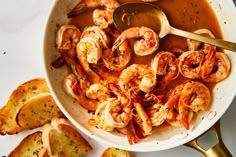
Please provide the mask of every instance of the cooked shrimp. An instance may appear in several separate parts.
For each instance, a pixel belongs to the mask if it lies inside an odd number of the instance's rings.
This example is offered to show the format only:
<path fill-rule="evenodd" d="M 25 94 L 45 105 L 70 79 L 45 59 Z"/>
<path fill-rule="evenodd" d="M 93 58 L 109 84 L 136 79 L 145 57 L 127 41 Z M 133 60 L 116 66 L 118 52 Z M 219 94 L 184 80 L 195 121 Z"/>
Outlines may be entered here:
<path fill-rule="evenodd" d="M 231 64 L 229 59 L 226 54 L 221 52 L 217 52 L 215 58 L 215 60 L 213 69 L 208 76 L 207 76 L 202 80 L 205 82 L 212 83 L 216 83 L 220 81 L 225 79 L 229 75 L 231 67 Z"/>
<path fill-rule="evenodd" d="M 100 76 L 101 76 L 102 80 L 103 80 L 108 83 L 116 83 L 118 82 L 119 74 L 121 74 L 116 71 L 112 71 L 105 67 L 105 65 L 101 62 L 97 64 L 94 64 L 90 65 L 91 69 L 93 69 L 96 73 L 97 74 Z"/>
<path fill-rule="evenodd" d="M 103 130 L 106 131 L 113 131 L 115 127 L 114 128 L 113 121 L 109 119 L 108 118 L 108 112 L 106 108 L 110 103 L 115 103 L 115 98 L 109 98 L 108 100 L 103 102 L 99 104 L 97 108 L 95 113 L 94 118 L 90 119 L 89 118 L 89 123 L 90 125 L 98 127 L 98 128 Z M 110 116 L 109 117 L 110 119 Z"/>
<path fill-rule="evenodd" d="M 193 79 L 196 78 L 201 78 L 203 79 L 209 75 L 213 69 L 215 62 L 216 49 L 214 46 L 208 45 L 203 48 L 204 49 L 198 50 L 191 50 L 183 53 L 179 58 L 179 70 L 181 74 L 187 78 Z"/>
<path fill-rule="evenodd" d="M 77 80 L 75 75 L 73 74 L 69 74 L 64 80 L 64 88 L 67 94 L 76 99 L 81 106 L 86 109 L 90 111 L 95 111 L 97 108 L 99 104 L 98 101 L 92 99 L 88 99 L 85 95 L 85 90 L 81 88 L 81 87 Z"/>
<path fill-rule="evenodd" d="M 118 131 L 123 134 L 126 135 L 126 136 L 128 140 L 129 144 L 134 144 L 138 142 L 139 138 L 136 132 L 137 132 L 137 130 L 134 126 L 133 121 L 132 119 L 130 122 L 126 127 L 122 128 L 117 128 Z"/>
<path fill-rule="evenodd" d="M 57 48 L 60 49 L 67 50 L 75 48 L 80 39 L 81 33 L 80 31 L 76 26 L 72 25 L 64 25 L 58 30 L 56 40 Z"/>
<path fill-rule="evenodd" d="M 199 50 L 200 51 L 188 51 L 183 53 L 179 58 L 179 63 L 178 67 L 179 71 L 184 77 L 192 79 L 196 78 L 200 78 L 200 75 L 201 65 L 204 58 L 204 52 Z"/>
<path fill-rule="evenodd" d="M 83 0 L 83 1 L 76 5 L 67 15 L 69 18 L 75 16 L 79 14 L 85 10 L 89 8 L 96 8 L 105 7 L 105 10 L 113 10 L 119 6 L 120 4 L 119 5 L 118 1 L 114 0 Z M 111 15 L 112 17 L 112 13 L 111 11 Z"/>
<path fill-rule="evenodd" d="M 89 120 L 90 125 L 95 126 L 105 131 L 113 131 L 115 127 L 116 128 L 122 128 L 126 126 L 131 119 L 132 117 L 131 110 L 128 109 L 130 108 L 125 108 L 121 107 L 119 100 L 118 100 L 115 98 L 109 98 L 109 99 L 101 103 L 98 107 L 93 118 Z M 121 111 L 121 115 L 120 113 Z"/>
<path fill-rule="evenodd" d="M 209 46 L 209 44 L 202 43 L 202 42 L 191 39 L 187 39 L 187 41 L 188 49 L 191 50 L 195 51 L 201 49 L 202 49 L 207 46 Z M 206 29 L 201 29 L 194 31 L 194 33 L 203 35 L 208 36 L 212 38 L 216 38 L 215 37 L 210 30 Z"/>
<path fill-rule="evenodd" d="M 79 85 L 81 88 L 81 89 L 85 91 L 86 90 L 87 90 L 90 85 L 90 83 L 89 79 L 85 73 L 81 65 L 77 63 L 76 65 L 71 64 L 71 68 L 73 75 L 75 75 L 77 80 L 78 80 Z"/>
<path fill-rule="evenodd" d="M 87 38 L 82 38 L 79 43 L 78 43 L 76 48 L 77 56 L 78 59 L 84 70 L 88 75 L 92 82 L 93 83 L 98 83 L 100 82 L 102 78 L 95 72 L 91 69 L 89 64 L 91 63 L 96 64 L 100 58 L 102 53 L 102 50 L 98 42 L 92 38 L 86 37 Z"/>
<path fill-rule="evenodd" d="M 107 99 L 111 97 L 110 92 L 108 88 L 102 84 L 92 84 L 86 91 L 86 96 L 91 99 L 98 99 L 100 103 L 101 102 L 106 101 Z"/>
<path fill-rule="evenodd" d="M 151 112 L 147 113 L 150 118 L 152 125 L 153 126 L 159 126 L 164 123 L 164 122 L 166 119 L 168 111 L 168 108 L 166 106 L 158 104 L 154 104 L 153 106 L 152 104 L 152 109 L 148 110 Z"/>
<path fill-rule="evenodd" d="M 188 107 L 195 112 L 197 112 L 201 110 L 205 110 L 209 107 L 211 100 L 211 95 L 210 91 L 208 87 L 202 83 L 196 81 L 194 82 L 188 82 L 184 87 L 181 93 L 180 99 L 180 103 L 183 104 Z"/>
<path fill-rule="evenodd" d="M 193 110 L 192 110 L 181 101 L 181 95 L 180 98 L 178 105 L 178 114 L 176 118 L 176 120 L 181 122 L 181 125 L 185 127 L 188 131 L 190 128 L 190 123 L 193 117 Z"/>
<path fill-rule="evenodd" d="M 137 102 L 133 102 L 134 107 L 135 111 L 133 114 L 133 119 L 139 126 L 143 131 L 143 135 L 146 136 L 146 135 L 150 135 L 152 130 L 152 122 L 150 118 L 149 118 L 142 105 L 141 102 L 135 101 Z"/>
<path fill-rule="evenodd" d="M 85 29 L 82 33 L 81 35 L 81 39 L 84 38 L 88 37 L 92 38 L 97 41 L 98 41 L 99 45 L 103 48 L 108 48 L 108 47 L 110 40 L 108 36 L 106 34 L 100 27 L 96 26 L 90 26 L 86 28 Z"/>
<path fill-rule="evenodd" d="M 85 57 L 87 62 L 89 63 L 96 64 L 97 64 L 98 60 L 101 58 L 102 54 L 102 50 L 98 42 L 92 38 L 88 37 L 84 38 L 83 37 L 77 45 L 77 54 L 78 58 L 80 58 Z M 83 64 L 83 63 L 84 62 L 80 63 Z"/>
<path fill-rule="evenodd" d="M 81 2 L 73 9 L 67 14 L 68 17 L 72 17 L 77 15 L 84 11 L 85 10 L 89 8 L 96 8 L 93 12 L 93 20 L 95 24 L 100 26 L 102 28 L 107 28 L 108 26 L 109 25 L 113 23 L 113 19 L 112 16 L 114 9 L 118 7 L 120 4 L 115 0 L 85 0 Z M 101 8 L 101 7 L 105 7 L 104 8 L 103 10 L 97 8 Z"/>
<path fill-rule="evenodd" d="M 214 46 L 206 46 L 204 49 L 204 54 L 205 52 L 204 58 L 201 65 L 200 70 L 200 77 L 203 79 L 207 77 L 211 72 L 213 69 L 215 63 L 216 47 Z"/>
<path fill-rule="evenodd" d="M 64 88 L 67 94 L 71 96 L 77 100 L 81 106 L 90 111 L 95 111 L 100 103 L 105 101 L 111 97 L 110 92 L 105 84 L 94 84 L 90 85 L 90 84 L 88 81 L 81 78 L 80 80 L 77 80 L 76 75 L 72 74 L 69 74 L 64 80 Z"/>
<path fill-rule="evenodd" d="M 167 93 L 167 102 L 165 104 L 168 108 L 168 113 L 166 119 L 168 123 L 174 126 L 181 126 L 181 122 L 179 117 L 177 120 L 177 118 L 179 114 L 178 105 L 179 99 L 181 92 L 182 91 L 185 84 L 186 83 L 181 83 L 183 84 L 178 85 Z"/>
<path fill-rule="evenodd" d="M 120 75 L 118 84 L 124 92 L 126 92 L 136 88 L 138 88 L 137 91 L 142 91 L 148 93 L 153 90 L 153 89 L 156 84 L 156 75 L 152 69 L 146 65 L 140 64 L 132 64 L 132 65 L 123 70 Z"/>
<path fill-rule="evenodd" d="M 156 96 L 153 98 L 154 103 L 146 108 L 145 109 L 146 112 L 151 121 L 153 127 L 154 126 L 159 126 L 164 123 L 164 122 L 166 119 L 168 112 L 168 108 L 166 104 L 165 106 L 160 98 L 163 98 L 161 97 Z"/>
<path fill-rule="evenodd" d="M 182 91 L 184 87 L 188 82 L 184 82 L 180 84 L 167 93 L 167 102 L 163 105 L 166 106 L 168 110 L 168 114 L 167 115 L 166 120 L 170 125 L 178 127 L 183 126 L 186 124 L 190 124 L 188 123 L 192 120 L 193 114 L 192 110 L 184 106 L 179 105 L 179 101 Z M 181 116 L 182 115 L 184 115 L 185 113 L 185 116 L 183 120 Z"/>
<path fill-rule="evenodd" d="M 127 65 L 129 62 L 131 58 L 132 52 L 132 50 L 128 41 L 126 40 L 114 51 L 110 50 L 112 49 L 107 49 L 103 51 L 103 56 L 102 58 L 105 65 L 107 69 L 111 70 L 112 71 L 120 71 L 124 69 Z M 111 26 L 105 30 L 106 32 L 109 36 L 112 41 L 116 40 L 120 33 L 117 29 L 117 28 Z"/>
<path fill-rule="evenodd" d="M 109 25 L 113 23 L 113 16 L 112 18 L 113 11 L 112 9 L 108 9 L 104 10 L 100 9 L 95 9 L 93 12 L 93 22 L 97 25 L 101 27 L 99 28 L 107 28 Z"/>
<path fill-rule="evenodd" d="M 189 50 L 191 50 L 195 51 L 200 50 L 204 52 L 204 56 L 201 67 L 200 74 L 199 74 L 202 79 L 204 79 L 212 70 L 214 65 L 215 59 L 216 50 L 216 46 L 211 45 L 197 41 L 191 39 L 187 39 L 187 43 Z M 200 29 L 195 31 L 194 32 L 194 33 L 199 34 L 213 38 L 215 38 L 215 37 L 210 30 L 206 29 Z"/>
<path fill-rule="evenodd" d="M 194 111 L 192 112 L 197 112 L 201 110 L 206 110 L 209 106 L 211 102 L 211 97 L 210 90 L 203 84 L 199 82 L 188 82 L 184 87 L 181 93 L 179 100 L 179 111 L 182 121 L 183 124 L 186 129 L 189 129 L 189 123 L 188 118 L 189 112 Z"/>
<path fill-rule="evenodd" d="M 124 69 L 127 65 L 129 62 L 131 58 L 132 51 L 129 45 L 128 41 L 124 41 L 117 49 L 117 50 L 113 52 L 111 49 L 108 49 L 103 52 L 103 56 L 102 58 L 104 63 L 107 68 L 113 71 L 120 71 Z"/>
<path fill-rule="evenodd" d="M 156 72 L 157 75 L 164 75 L 164 77 L 163 81 L 167 81 L 176 79 L 178 76 L 178 63 L 175 55 L 171 53 L 166 51 L 161 51 L 163 52 L 158 52 L 152 61 L 151 65 L 152 69 Z"/>
<path fill-rule="evenodd" d="M 108 99 L 99 105 L 99 106 L 95 113 L 94 118 L 90 119 L 90 124 L 102 129 L 102 130 L 111 131 L 115 128 L 122 128 L 128 125 L 128 124 L 132 118 L 132 106 L 130 102 L 130 99 L 123 94 L 122 94 L 121 90 L 118 89 L 115 84 L 110 84 L 109 87 L 111 90 L 116 96 Z"/>
<path fill-rule="evenodd" d="M 111 104 L 111 106 L 108 106 L 108 109 L 110 109 L 110 113 L 115 122 L 114 123 L 116 128 L 121 128 L 125 126 L 129 123 L 132 118 L 132 105 L 130 100 L 118 87 L 118 86 L 112 83 L 111 82 L 108 86 L 109 90 L 116 96 L 117 101 L 115 106 Z"/>
<path fill-rule="evenodd" d="M 193 111 L 185 106 L 178 106 L 178 110 L 174 110 L 174 112 L 170 112 L 172 113 L 168 115 L 172 118 L 167 118 L 167 122 L 171 125 L 176 127 L 180 127 L 184 126 L 188 131 L 190 127 L 190 122 L 192 121 L 194 113 Z"/>
<path fill-rule="evenodd" d="M 113 45 L 112 50 L 114 51 L 127 39 L 136 38 L 140 39 L 134 42 L 134 51 L 136 55 L 142 56 L 149 55 L 155 52 L 159 47 L 159 38 L 157 34 L 151 29 L 147 27 L 141 26 L 143 27 L 133 27 L 129 28 L 122 32 L 120 36 L 118 37 Z"/>
<path fill-rule="evenodd" d="M 122 128 L 126 126 L 132 118 L 132 109 L 131 104 L 129 104 L 125 106 L 123 106 L 123 104 L 118 100 L 114 100 L 116 101 L 112 101 L 115 103 L 109 103 L 109 106 L 108 104 L 107 108 L 109 111 L 110 119 L 111 117 L 112 118 L 114 126 L 117 128 Z M 109 120 L 109 117 L 107 117 L 108 118 Z"/>
<path fill-rule="evenodd" d="M 57 48 L 61 50 L 66 50 L 67 52 L 67 57 L 71 58 L 69 59 L 71 60 L 75 58 L 76 58 L 76 49 L 75 51 L 76 46 L 80 39 L 81 33 L 79 29 L 76 26 L 72 25 L 64 25 L 58 30 L 57 34 L 56 39 Z"/>

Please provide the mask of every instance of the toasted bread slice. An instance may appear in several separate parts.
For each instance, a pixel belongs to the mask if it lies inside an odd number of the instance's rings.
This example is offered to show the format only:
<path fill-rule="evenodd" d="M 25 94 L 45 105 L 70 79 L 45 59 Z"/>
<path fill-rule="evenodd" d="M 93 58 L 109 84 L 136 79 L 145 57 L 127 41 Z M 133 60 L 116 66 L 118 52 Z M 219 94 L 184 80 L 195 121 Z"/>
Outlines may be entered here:
<path fill-rule="evenodd" d="M 101 157 L 131 157 L 130 153 L 128 151 L 112 147 L 107 147 L 109 148 L 105 149 Z"/>
<path fill-rule="evenodd" d="M 72 124 L 67 121 L 68 120 L 60 118 L 55 118 L 51 121 L 51 125 L 49 124 L 44 125 L 43 130 L 43 142 L 44 148 L 46 148 L 50 156 L 63 157 L 78 157 L 84 154 L 92 149 L 92 148 L 89 143 L 85 140 Z"/>
<path fill-rule="evenodd" d="M 25 137 L 19 144 L 8 156 L 9 157 L 37 157 L 39 156 L 39 152 L 43 149 L 42 136 L 42 132 L 38 131 L 38 132 L 33 133 Z"/>
<path fill-rule="evenodd" d="M 21 107 L 29 100 L 40 93 L 49 93 L 49 91 L 46 82 L 43 78 L 38 78 L 26 82 L 16 88 L 10 96 L 8 101 L 6 105 L 2 108 L 0 110 L 0 134 L 4 135 L 7 134 L 14 134 L 21 131 L 23 129 L 17 124 L 16 120 L 16 116 Z"/>
<path fill-rule="evenodd" d="M 61 111 L 54 100 L 50 93 L 41 93 L 31 99 L 27 102 L 26 102 L 24 106 L 23 105 L 17 114 L 16 119 L 16 120 L 18 124 L 22 128 L 27 129 L 31 129 L 35 128 L 40 127 L 49 122 L 50 122 L 53 117 L 64 117 L 63 113 Z"/>

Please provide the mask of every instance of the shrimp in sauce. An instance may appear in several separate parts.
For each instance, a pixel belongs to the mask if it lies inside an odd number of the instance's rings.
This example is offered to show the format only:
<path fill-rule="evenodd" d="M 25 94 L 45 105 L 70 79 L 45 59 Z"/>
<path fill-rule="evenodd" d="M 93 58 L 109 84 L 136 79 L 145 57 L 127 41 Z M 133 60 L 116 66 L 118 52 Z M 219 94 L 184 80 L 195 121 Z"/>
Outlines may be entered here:
<path fill-rule="evenodd" d="M 137 92 L 142 91 L 146 93 L 148 93 L 151 91 L 152 91 L 156 84 L 156 75 L 152 69 L 149 66 L 141 64 L 132 64 L 121 72 L 118 83 L 122 90 L 125 92 L 129 91 L 133 89 L 136 89 Z"/>
<path fill-rule="evenodd" d="M 214 64 L 215 60 L 216 48 L 215 46 L 204 43 L 190 39 L 187 39 L 187 44 L 190 51 L 192 51 L 190 50 L 196 51 L 200 50 L 204 52 L 204 57 L 201 63 L 200 68 L 199 77 L 203 79 L 212 71 Z M 199 34 L 213 38 L 215 38 L 215 37 L 211 31 L 207 29 L 199 29 L 195 31 L 194 32 L 194 33 Z"/>
<path fill-rule="evenodd" d="M 114 51 L 127 39 L 139 39 L 134 42 L 134 53 L 140 56 L 143 56 L 153 54 L 159 47 L 159 36 L 151 29 L 147 27 L 143 26 L 141 27 L 132 27 L 127 29 L 121 33 L 121 34 L 116 40 L 113 45 L 112 50 Z"/>
<path fill-rule="evenodd" d="M 88 97 L 88 98 L 96 100 L 96 99 L 100 101 L 98 102 L 102 102 L 105 101 L 111 97 L 110 92 L 108 88 L 102 84 L 92 84 L 86 91 L 86 97 Z"/>
<path fill-rule="evenodd" d="M 101 129 L 107 131 L 111 131 L 115 128 L 122 128 L 128 125 L 130 121 L 132 118 L 132 106 L 130 102 L 130 99 L 124 94 L 122 92 L 116 85 L 112 84 L 110 84 L 109 87 L 113 93 L 114 95 L 115 93 L 116 97 L 112 97 L 101 103 L 98 107 L 93 118 L 89 121 L 91 125 L 96 126 Z"/>
<path fill-rule="evenodd" d="M 109 70 L 116 71 L 120 71 L 124 69 L 127 66 L 131 59 L 132 51 L 132 50 L 128 41 L 126 40 L 114 51 L 110 48 L 103 51 L 103 58 L 102 58 L 105 65 Z M 109 29 L 107 29 L 107 33 L 110 35 L 113 40 L 115 40 L 120 34 L 116 28 L 113 28 L 113 30 Z"/>
<path fill-rule="evenodd" d="M 221 81 L 228 77 L 229 73 L 230 73 L 231 65 L 230 61 L 228 57 L 225 53 L 221 52 L 216 52 L 215 62 L 214 65 L 213 69 L 210 74 L 203 79 L 204 82 L 212 83 L 216 83 Z"/>
<path fill-rule="evenodd" d="M 56 40 L 57 49 L 66 51 L 66 56 L 69 58 L 70 62 L 75 62 L 76 54 L 76 46 L 80 40 L 81 32 L 76 26 L 72 25 L 65 25 L 61 26 L 57 33 Z"/>
<path fill-rule="evenodd" d="M 186 106 L 195 112 L 197 112 L 201 110 L 207 110 L 210 104 L 211 100 L 211 95 L 210 91 L 208 87 L 202 83 L 195 81 L 194 82 L 190 82 L 186 83 L 186 84 L 181 92 L 180 99 L 180 104 L 182 104 Z"/>
<path fill-rule="evenodd" d="M 77 53 L 77 57 L 80 63 L 84 70 L 87 74 L 93 83 L 97 83 L 101 82 L 102 78 L 94 71 L 90 68 L 90 63 L 97 63 L 101 56 L 102 51 L 100 46 L 97 41 L 92 38 L 87 37 L 80 40 L 80 41 L 77 45 L 76 49 Z"/>
<path fill-rule="evenodd" d="M 59 49 L 67 50 L 75 48 L 80 39 L 81 33 L 81 32 L 76 26 L 72 25 L 64 25 L 58 30 L 57 35 L 56 42 L 58 50 Z"/>
<path fill-rule="evenodd" d="M 183 124 L 186 129 L 189 129 L 189 125 L 190 123 L 188 120 L 189 112 L 198 112 L 201 110 L 203 111 L 208 109 L 209 106 L 211 102 L 211 97 L 210 90 L 203 84 L 199 82 L 188 82 L 184 87 L 181 93 L 179 100 L 179 111 Z"/>
<path fill-rule="evenodd" d="M 154 70 L 156 74 L 163 77 L 161 81 L 162 81 L 162 86 L 166 86 L 170 81 L 175 79 L 177 78 L 179 74 L 178 65 L 178 61 L 176 57 L 173 53 L 166 51 L 162 51 L 157 53 L 151 63 L 151 66 L 153 70 Z"/>
<path fill-rule="evenodd" d="M 189 50 L 193 50 L 193 51 L 206 48 L 208 46 L 213 46 L 205 43 L 202 43 L 202 42 L 191 39 L 187 39 L 187 45 Z M 194 33 L 207 36 L 212 38 L 216 38 L 215 37 L 210 30 L 206 29 L 199 29 L 195 31 L 194 32 Z"/>
<path fill-rule="evenodd" d="M 201 64 L 204 58 L 204 52 L 202 51 L 186 51 L 188 52 L 184 52 L 179 58 L 179 62 L 178 67 L 180 73 L 185 77 L 190 79 L 199 78 L 200 78 L 200 76 Z"/>
<path fill-rule="evenodd" d="M 117 8 L 120 4 L 115 0 L 83 0 L 73 8 L 67 15 L 69 18 L 75 16 L 79 14 L 85 10 L 89 8 L 93 8 L 104 7 L 107 9 L 113 9 Z"/>
<path fill-rule="evenodd" d="M 92 38 L 89 37 L 85 37 L 84 39 L 83 37 L 77 45 L 77 55 L 79 59 L 81 64 L 83 65 L 85 64 L 83 60 L 86 60 L 87 63 L 96 64 L 97 64 L 98 60 L 101 58 L 102 54 L 102 50 L 98 42 Z M 83 67 L 86 69 L 84 65 Z M 85 59 L 82 59 L 83 58 Z"/>
<path fill-rule="evenodd" d="M 150 105 L 146 108 L 145 109 L 146 112 L 151 121 L 153 127 L 154 126 L 159 126 L 165 122 L 168 112 L 168 108 L 166 104 L 165 106 L 162 100 L 162 97 L 164 96 L 153 96 L 154 98 L 150 100 L 150 99 L 147 101 L 154 101 L 154 103 Z"/>
<path fill-rule="evenodd" d="M 142 101 L 134 95 L 132 95 L 132 100 L 134 107 L 135 112 L 133 114 L 133 119 L 137 125 L 141 128 L 144 136 L 150 135 L 152 130 L 152 122 L 148 115 L 144 109 L 143 104 L 142 106 Z"/>
<path fill-rule="evenodd" d="M 64 88 L 67 94 L 76 99 L 82 107 L 90 111 L 95 111 L 97 108 L 99 104 L 98 101 L 92 99 L 88 99 L 85 95 L 85 90 L 81 88 L 80 84 L 79 84 L 77 79 L 75 75 L 73 74 L 69 74 L 64 80 Z"/>
<path fill-rule="evenodd" d="M 95 9 L 93 12 L 93 22 L 97 25 L 101 27 L 99 28 L 108 28 L 110 24 L 111 25 L 113 23 L 113 19 L 112 15 L 113 11 L 112 9 L 108 9 L 104 10 L 100 9 Z"/>
<path fill-rule="evenodd" d="M 102 48 L 108 48 L 110 41 L 110 39 L 104 31 L 104 30 L 97 26 L 90 26 L 86 28 L 85 28 L 82 33 L 81 35 L 81 39 L 84 38 L 88 37 L 92 38 L 97 41 Z"/>
<path fill-rule="evenodd" d="M 102 28 L 106 28 L 111 24 L 113 23 L 113 19 L 112 16 L 114 9 L 118 7 L 120 4 L 115 0 L 84 0 L 73 8 L 67 15 L 69 18 L 72 17 L 76 16 L 82 12 L 83 12 L 87 9 L 92 8 L 98 8 L 93 11 L 93 20 L 95 24 L 100 26 Z M 104 9 L 97 9 L 101 7 L 104 7 Z"/>
<path fill-rule="evenodd" d="M 178 126 L 183 126 L 182 123 L 182 122 L 179 109 L 179 99 L 181 95 L 181 91 L 182 91 L 187 82 L 184 82 L 178 85 L 167 93 L 167 100 L 165 104 L 166 107 L 167 105 L 168 111 L 166 119 L 167 123 L 171 124 L 169 125 L 180 127 Z M 189 116 L 188 120 L 189 122 L 192 118 L 192 114 L 187 115 Z M 187 109 L 186 108 L 182 108 L 182 113 L 183 111 L 183 109 Z"/>

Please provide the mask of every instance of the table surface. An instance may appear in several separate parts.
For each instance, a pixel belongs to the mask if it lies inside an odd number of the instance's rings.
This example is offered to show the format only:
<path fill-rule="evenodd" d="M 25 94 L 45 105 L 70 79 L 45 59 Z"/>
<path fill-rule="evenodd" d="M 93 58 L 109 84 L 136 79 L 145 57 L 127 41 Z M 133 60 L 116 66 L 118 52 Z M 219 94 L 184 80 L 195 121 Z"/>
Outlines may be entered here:
<path fill-rule="evenodd" d="M 33 78 L 40 77 L 44 77 L 45 73 L 43 67 L 42 47 L 45 25 L 50 7 L 54 0 L 41 0 L 43 1 L 35 0 L 0 0 L 0 52 L 0 107 L 4 106 L 13 90 L 20 84 Z M 236 100 L 235 98 L 231 105 L 221 119 L 221 126 L 222 136 L 225 144 L 233 155 L 236 156 L 236 135 L 235 137 L 236 129 Z M 200 157 L 203 155 L 192 149 L 184 146 L 180 146 L 175 148 L 167 150 L 147 153 L 140 153 L 132 152 L 132 156 L 137 157 L 145 155 L 146 157 L 157 156 L 161 156 L 170 157 L 174 156 L 189 157 L 190 153 L 192 157 Z M 10 135 L 0 136 L 0 156 L 5 156 L 28 134 L 36 130 L 22 132 L 16 135 Z M 105 147 L 101 144 L 96 142 L 93 145 L 96 156 L 100 156 Z M 202 144 L 207 143 L 208 139 L 204 139 Z"/>

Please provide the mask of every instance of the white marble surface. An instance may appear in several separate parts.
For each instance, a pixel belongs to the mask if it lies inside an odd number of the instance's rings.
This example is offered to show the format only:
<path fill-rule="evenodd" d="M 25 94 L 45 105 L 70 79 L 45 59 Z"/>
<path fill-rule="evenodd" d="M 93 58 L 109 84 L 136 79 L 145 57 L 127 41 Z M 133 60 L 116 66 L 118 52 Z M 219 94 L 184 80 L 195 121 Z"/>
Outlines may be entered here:
<path fill-rule="evenodd" d="M 53 0 L 14 0 L 0 0 L 0 73 L 0 107 L 2 107 L 7 101 L 11 93 L 18 85 L 35 77 L 44 77 L 45 75 L 43 67 L 42 46 L 45 25 L 48 13 Z M 227 111 L 221 119 L 221 127 L 223 139 L 226 145 L 231 152 L 233 156 L 236 156 L 236 98 Z M 200 157 L 204 156 L 192 149 L 184 146 L 180 146 L 175 148 L 158 152 L 142 153 L 138 153 L 132 152 L 132 156 L 136 157 L 147 156 L 145 157 L 160 156 L 170 157 L 174 156 L 189 157 Z M 12 149 L 21 141 L 21 139 L 31 132 L 34 132 L 35 130 L 25 131 L 16 135 L 10 135 L 0 136 L 0 156 L 7 156 Z M 94 151 L 99 157 L 104 148 L 105 147 L 100 144 L 95 142 L 93 145 L 94 147 Z M 206 140 L 202 143 L 207 143 Z"/>

